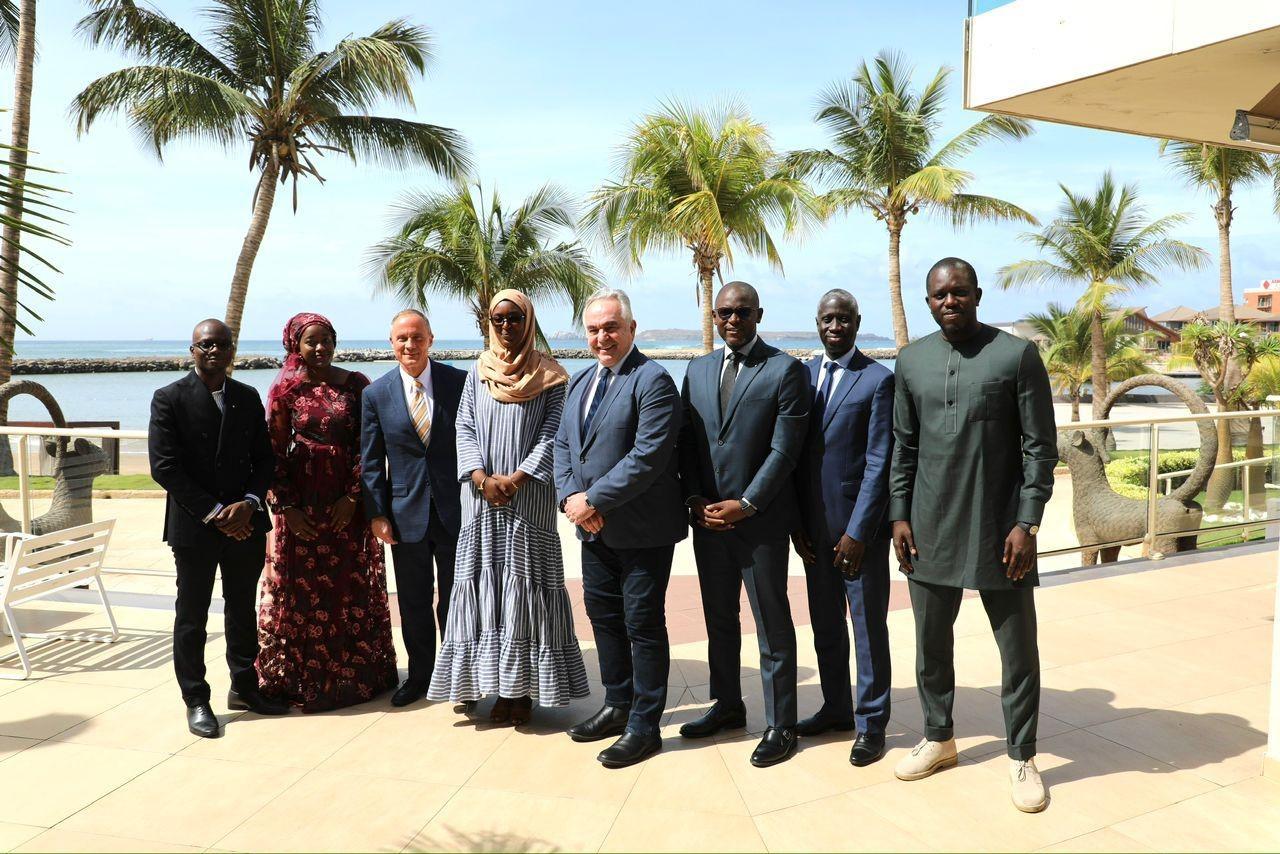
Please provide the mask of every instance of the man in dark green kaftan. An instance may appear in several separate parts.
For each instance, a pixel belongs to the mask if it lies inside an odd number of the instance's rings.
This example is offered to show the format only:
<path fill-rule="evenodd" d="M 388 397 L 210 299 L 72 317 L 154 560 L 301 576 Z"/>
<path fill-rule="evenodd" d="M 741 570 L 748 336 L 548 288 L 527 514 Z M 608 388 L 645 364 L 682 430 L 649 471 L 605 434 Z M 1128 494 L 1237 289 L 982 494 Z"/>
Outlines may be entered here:
<path fill-rule="evenodd" d="M 916 626 L 918 694 L 923 708 L 926 738 L 896 769 L 900 779 L 919 779 L 956 762 L 952 714 L 954 694 L 953 626 L 965 588 L 980 592 L 1002 659 L 1002 698 L 1015 806 L 1037 812 L 1046 802 L 1034 763 L 1040 684 L 1034 603 L 1036 534 L 1053 487 L 1053 470 L 1058 460 L 1052 397 L 1047 374 L 1036 345 L 980 323 L 976 315 L 981 293 L 973 267 L 958 258 L 939 261 L 927 277 L 927 301 L 940 331 L 907 345 L 899 354 L 895 368 L 894 455 L 891 469 L 889 514 L 900 568 L 907 573 Z"/>

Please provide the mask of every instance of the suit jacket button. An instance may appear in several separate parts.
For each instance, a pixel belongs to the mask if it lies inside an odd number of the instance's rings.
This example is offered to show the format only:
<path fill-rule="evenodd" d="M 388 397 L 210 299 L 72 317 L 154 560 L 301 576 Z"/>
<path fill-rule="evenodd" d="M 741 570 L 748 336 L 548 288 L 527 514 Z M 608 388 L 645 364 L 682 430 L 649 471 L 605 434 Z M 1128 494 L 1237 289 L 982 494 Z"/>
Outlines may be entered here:
<path fill-rule="evenodd" d="M 717 444 L 718 446 L 722 446 L 725 444 L 724 440 L 720 439 L 722 440 L 717 440 Z"/>
<path fill-rule="evenodd" d="M 579 459 L 580 462 L 585 463 L 586 457 L 585 453 L 581 453 Z"/>

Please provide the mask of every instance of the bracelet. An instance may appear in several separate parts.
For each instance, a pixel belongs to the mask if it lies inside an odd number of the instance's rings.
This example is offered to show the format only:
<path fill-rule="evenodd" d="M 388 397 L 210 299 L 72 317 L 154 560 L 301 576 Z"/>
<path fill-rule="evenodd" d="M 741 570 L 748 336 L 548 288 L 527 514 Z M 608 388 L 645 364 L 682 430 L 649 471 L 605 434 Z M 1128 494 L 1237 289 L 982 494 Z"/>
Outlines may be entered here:
<path fill-rule="evenodd" d="M 485 486 L 489 478 L 487 475 L 482 478 L 482 482 L 479 488 L 483 494 Z"/>

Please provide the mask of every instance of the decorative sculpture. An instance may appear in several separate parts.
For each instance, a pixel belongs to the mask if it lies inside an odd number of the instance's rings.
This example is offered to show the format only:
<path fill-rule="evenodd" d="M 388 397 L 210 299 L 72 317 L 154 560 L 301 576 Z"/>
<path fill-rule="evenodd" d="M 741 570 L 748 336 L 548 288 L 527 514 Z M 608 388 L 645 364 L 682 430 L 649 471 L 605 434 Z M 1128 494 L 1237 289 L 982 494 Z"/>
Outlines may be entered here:
<path fill-rule="evenodd" d="M 45 451 L 54 458 L 53 475 L 55 482 L 51 507 L 47 512 L 31 520 L 31 534 L 38 535 L 92 522 L 92 492 L 94 479 L 108 470 L 108 457 L 100 447 L 81 437 L 69 442 L 67 437 L 56 437 L 45 440 Z M 7 403 L 11 398 L 20 394 L 29 394 L 42 402 L 56 427 L 67 427 L 67 422 L 57 401 L 43 385 L 28 379 L 0 384 L 0 403 Z M 21 524 L 0 507 L 0 532 L 20 531 Z"/>
<path fill-rule="evenodd" d="M 1107 461 L 1102 430 L 1074 430 L 1059 432 L 1057 451 L 1071 472 L 1074 522 L 1080 544 L 1113 542 L 1141 537 L 1147 533 L 1148 501 L 1118 495 L 1106 478 L 1105 465 Z M 1185 481 L 1166 496 L 1157 499 L 1156 514 L 1157 530 L 1161 532 L 1194 532 L 1199 530 L 1203 513 L 1201 505 L 1193 499 L 1204 487 L 1213 471 L 1218 444 L 1216 430 L 1209 420 L 1197 422 L 1200 438 L 1199 459 Z M 1102 404 L 1101 417 L 1106 418 L 1115 402 L 1128 391 L 1141 386 L 1157 386 L 1172 391 L 1195 415 L 1209 412 L 1204 402 L 1182 383 L 1162 375 L 1146 374 L 1125 380 L 1114 387 Z M 1173 535 L 1157 536 L 1146 551 L 1152 556 L 1196 549 L 1196 535 Z M 1117 560 L 1120 546 L 1086 550 L 1081 551 L 1082 566 L 1094 565 L 1100 550 L 1103 563 Z"/>

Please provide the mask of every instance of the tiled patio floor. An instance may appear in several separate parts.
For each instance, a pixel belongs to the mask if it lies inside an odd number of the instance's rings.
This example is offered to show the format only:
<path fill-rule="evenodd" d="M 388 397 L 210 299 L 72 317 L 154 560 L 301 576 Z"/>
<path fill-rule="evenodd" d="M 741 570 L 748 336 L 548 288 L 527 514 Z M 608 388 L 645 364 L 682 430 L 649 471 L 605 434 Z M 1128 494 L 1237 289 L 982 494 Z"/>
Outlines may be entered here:
<path fill-rule="evenodd" d="M 848 734 L 806 740 L 794 760 L 768 770 L 747 763 L 756 736 L 737 733 L 711 742 L 681 743 L 675 729 L 707 704 L 705 641 L 674 644 L 664 752 L 639 767 L 609 772 L 593 760 L 601 745 L 575 745 L 562 730 L 598 706 L 601 691 L 567 709 L 539 711 L 526 731 L 466 722 L 445 703 L 392 711 L 385 699 L 337 713 L 279 718 L 224 714 L 225 737 L 207 742 L 188 735 L 170 669 L 167 611 L 119 607 L 124 637 L 113 646 L 58 642 L 35 651 L 36 677 L 26 682 L 0 681 L 0 850 L 691 850 L 1274 850 L 1280 847 L 1280 783 L 1262 777 L 1276 557 L 1268 551 L 1189 564 L 1147 564 L 1140 571 L 1047 586 L 1038 593 L 1044 673 L 1039 763 L 1053 800 L 1042 815 L 1020 815 L 1009 802 L 995 648 L 981 606 L 967 601 L 957 623 L 959 767 L 910 785 L 892 778 L 892 764 L 920 737 L 921 715 L 914 696 L 911 611 L 892 611 L 894 715 L 886 760 L 861 770 L 847 764 Z M 55 602 L 22 611 L 43 626 L 101 630 L 105 620 L 90 607 Z M 801 714 L 815 710 L 819 694 L 809 629 L 801 625 Z M 751 730 L 762 728 L 759 678 L 748 636 L 742 676 Z M 208 648 L 216 702 L 227 688 L 217 633 Z M 587 647 L 588 671 L 597 676 L 594 651 Z"/>

